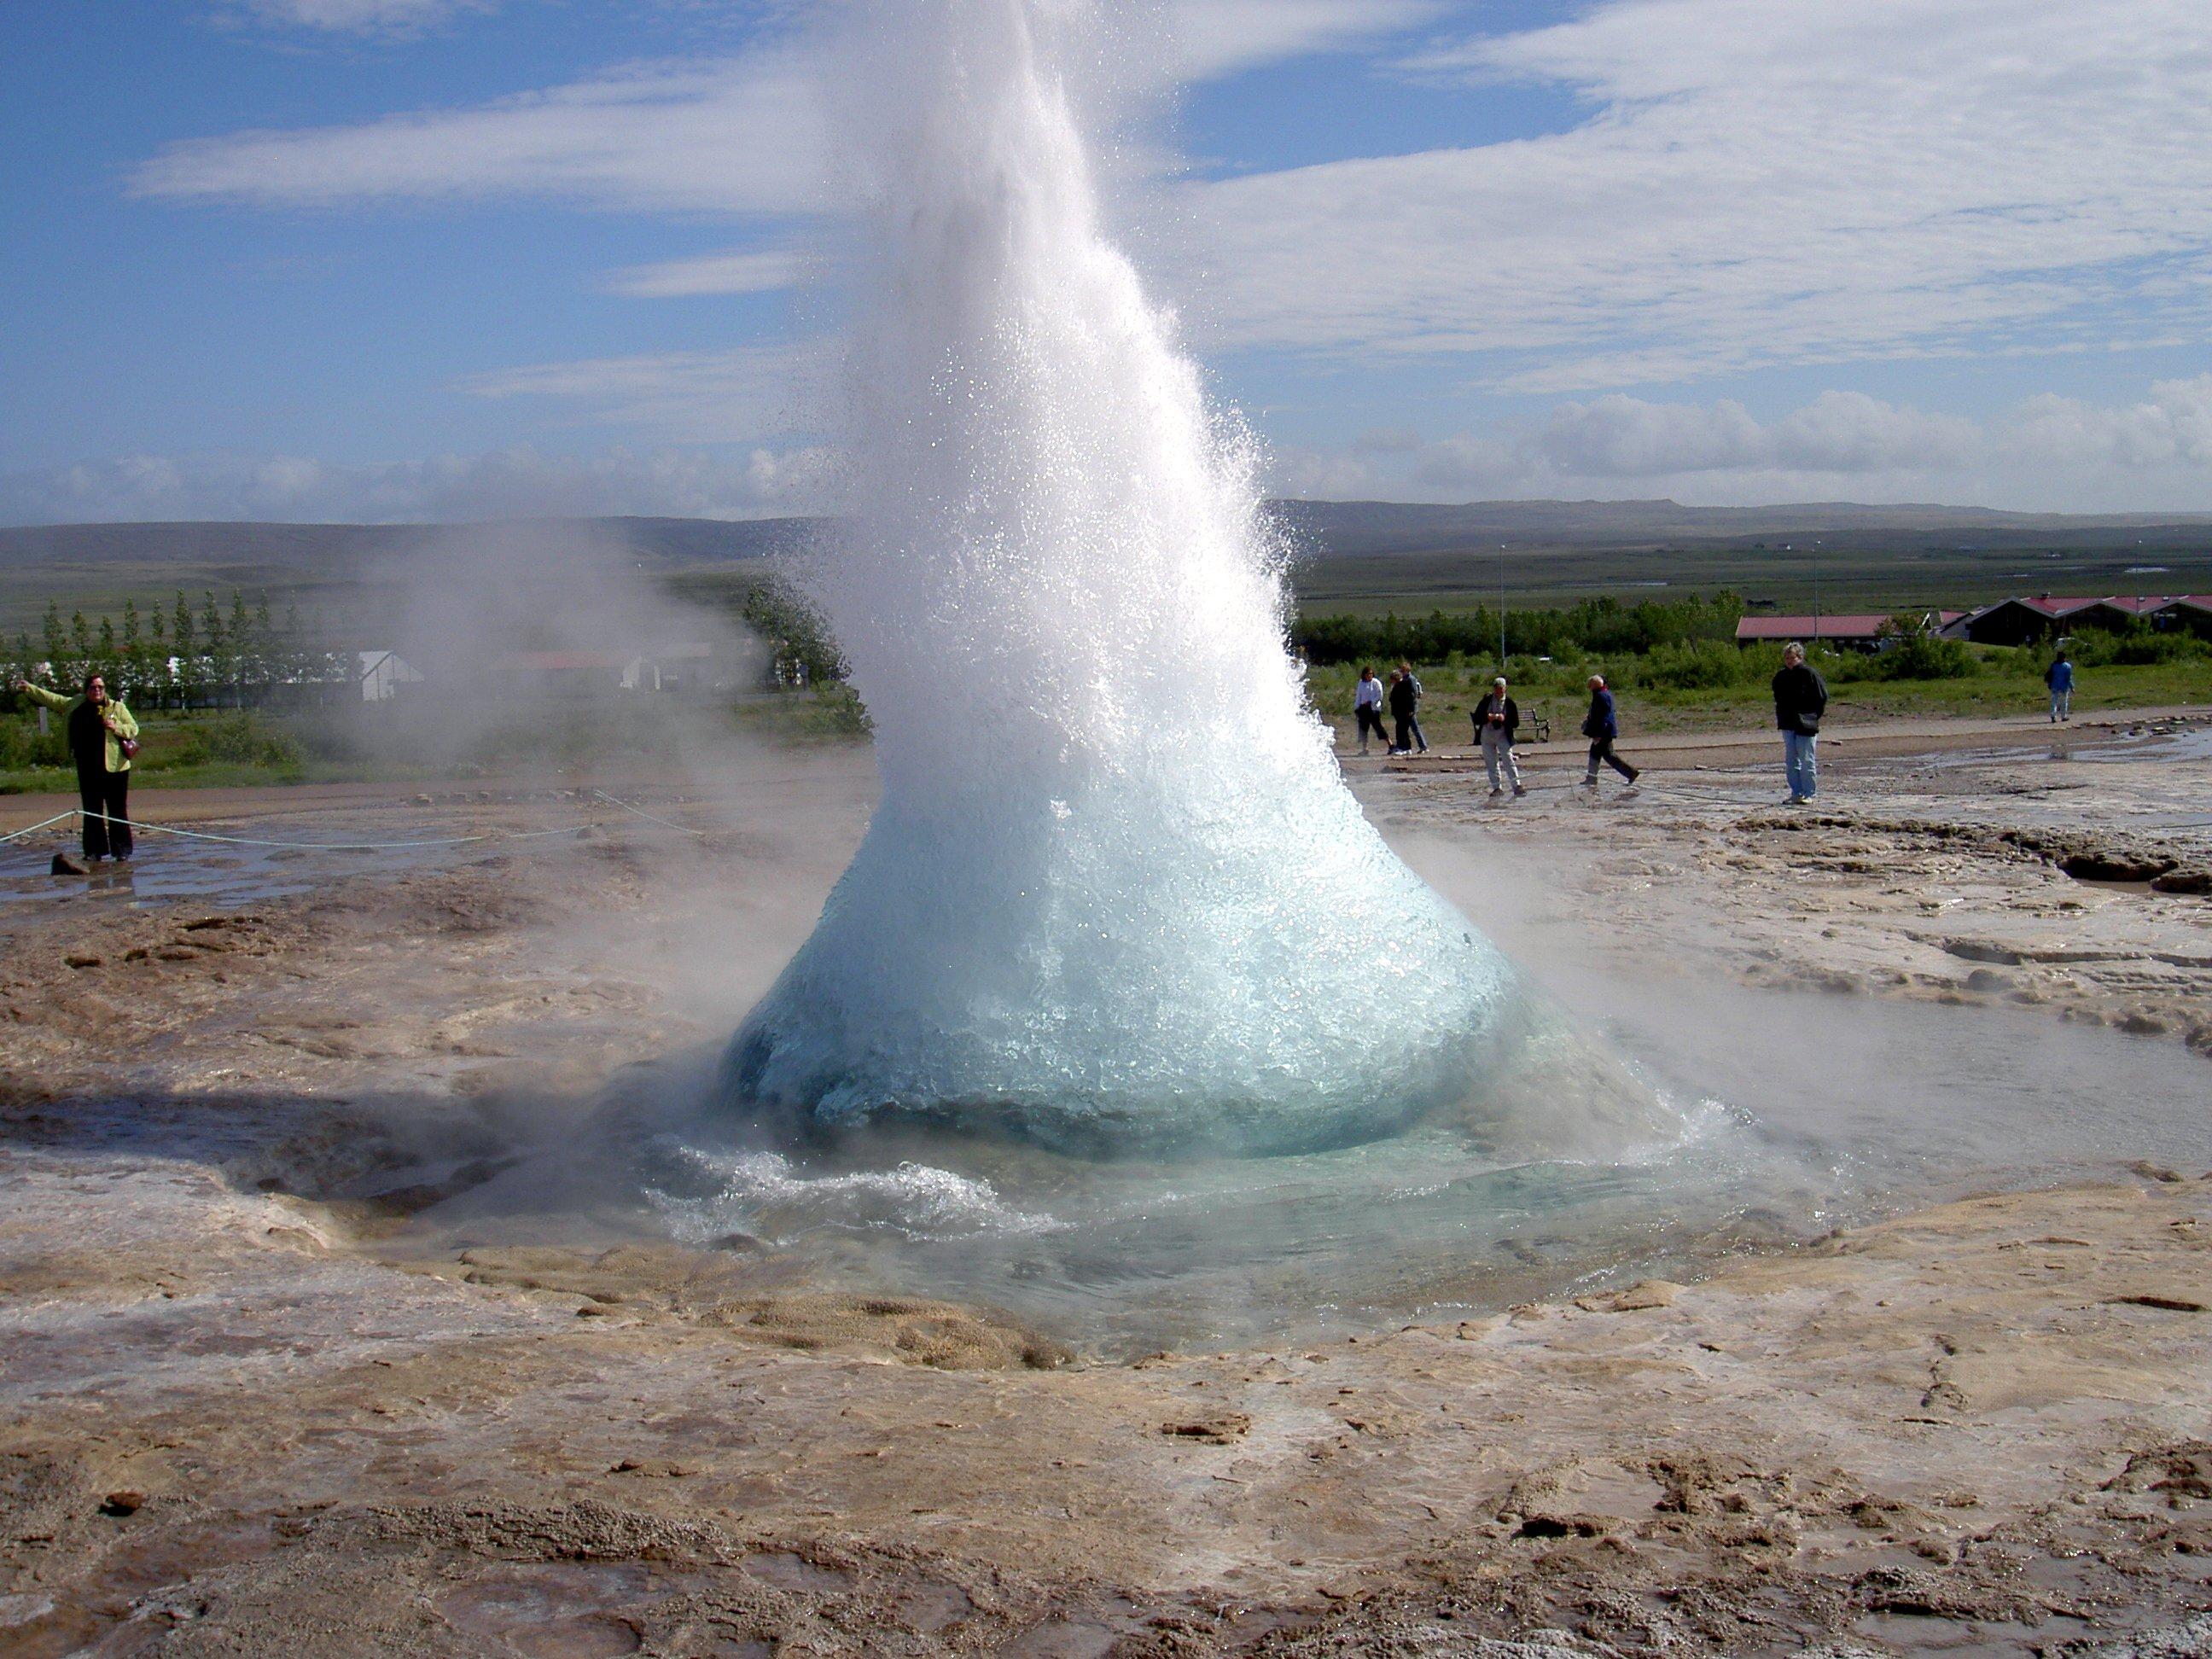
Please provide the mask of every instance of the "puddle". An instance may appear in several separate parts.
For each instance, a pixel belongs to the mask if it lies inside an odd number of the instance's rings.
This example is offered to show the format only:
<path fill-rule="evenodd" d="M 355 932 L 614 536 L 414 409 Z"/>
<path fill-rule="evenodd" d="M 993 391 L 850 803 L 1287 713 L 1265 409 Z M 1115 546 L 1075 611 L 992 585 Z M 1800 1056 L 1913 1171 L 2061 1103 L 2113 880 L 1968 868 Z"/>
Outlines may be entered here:
<path fill-rule="evenodd" d="M 229 906 L 246 905 L 315 890 L 337 879 L 368 873 L 391 876 L 441 868 L 487 855 L 498 843 L 360 850 L 321 847 L 251 848 L 167 837 L 150 830 L 143 833 L 137 857 L 125 864 L 98 866 L 89 876 L 52 875 L 48 865 L 56 848 L 76 852 L 76 841 L 9 845 L 0 856 L 0 906 L 47 903 L 115 904 L 137 909 L 187 899 Z M 270 823 L 226 823 L 224 833 L 309 841 L 295 824 L 280 821 Z"/>
<path fill-rule="evenodd" d="M 850 1576 L 841 1570 L 819 1566 L 791 1552 L 770 1551 L 748 1555 L 742 1564 L 744 1571 L 779 1589 L 818 1595 L 844 1595 L 850 1588 Z"/>
<path fill-rule="evenodd" d="M 638 1628 L 612 1608 L 637 1601 L 651 1586 L 646 1569 L 627 1564 L 553 1565 L 514 1567 L 498 1577 L 471 1581 L 441 1595 L 434 1605 L 440 1617 L 460 1632 L 502 1643 L 507 1650 L 537 1659 L 610 1659 L 639 1651 L 644 1644 Z"/>

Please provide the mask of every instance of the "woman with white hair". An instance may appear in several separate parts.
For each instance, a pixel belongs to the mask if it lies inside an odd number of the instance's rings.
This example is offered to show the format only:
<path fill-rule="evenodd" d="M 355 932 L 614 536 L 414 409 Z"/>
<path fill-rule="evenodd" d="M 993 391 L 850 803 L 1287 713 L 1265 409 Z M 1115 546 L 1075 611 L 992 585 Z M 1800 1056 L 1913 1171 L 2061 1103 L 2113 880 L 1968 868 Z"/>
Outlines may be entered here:
<path fill-rule="evenodd" d="M 1784 647 L 1783 665 L 1771 682 L 1777 725 L 1784 738 L 1785 775 L 1790 793 L 1788 805 L 1809 805 L 1817 792 L 1817 740 L 1829 693 L 1821 676 L 1807 663 L 1804 646 L 1793 641 Z"/>
<path fill-rule="evenodd" d="M 1514 752 L 1519 715 L 1516 703 L 1508 692 L 1508 680 L 1503 675 L 1494 679 L 1491 691 L 1471 714 L 1477 740 L 1484 758 L 1492 799 L 1504 793 L 1500 781 L 1501 764 L 1515 798 L 1527 795 Z"/>

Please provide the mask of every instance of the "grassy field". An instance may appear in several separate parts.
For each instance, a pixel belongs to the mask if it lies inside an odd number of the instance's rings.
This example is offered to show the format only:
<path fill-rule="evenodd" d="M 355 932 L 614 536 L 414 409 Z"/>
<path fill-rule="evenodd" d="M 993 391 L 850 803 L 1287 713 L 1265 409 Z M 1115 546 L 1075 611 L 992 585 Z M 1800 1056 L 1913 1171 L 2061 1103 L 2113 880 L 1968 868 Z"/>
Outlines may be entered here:
<path fill-rule="evenodd" d="M 142 787 L 181 788 L 356 781 L 406 781 L 485 777 L 515 769 L 519 757 L 534 767 L 580 768 L 611 759 L 628 762 L 672 757 L 687 745 L 742 737 L 753 741 L 800 746 L 853 740 L 866 732 L 856 702 L 842 685 L 822 690 L 749 696 L 721 708 L 678 708 L 676 700 L 649 699 L 454 716 L 426 708 L 296 714 L 221 712 L 143 716 L 133 780 Z M 0 795 L 73 789 L 75 775 L 63 748 L 58 718 L 42 737 L 32 714 L 0 714 Z"/>
<path fill-rule="evenodd" d="M 1676 540 L 1615 533 L 1568 541 L 1504 535 L 1504 582 L 1509 607 L 1557 605 L 1604 594 L 1623 599 L 1732 592 L 1790 609 L 1838 612 L 1971 605 L 2019 593 L 2212 592 L 2212 527 L 2148 533 L 2138 541 L 2111 530 L 2024 544 L 2019 532 L 1978 542 L 1970 532 L 1864 527 L 1822 535 L 1707 536 Z M 267 598 L 278 614 L 295 604 L 364 644 L 389 647 L 408 607 L 380 559 L 404 543 L 399 526 L 240 526 L 234 545 L 212 527 L 182 556 L 163 559 L 17 558 L 0 564 L 0 637 L 36 632 L 46 605 L 114 617 L 127 599 L 145 611 L 185 592 L 196 605 L 204 592 Z M 1291 579 L 1302 610 L 1373 615 L 1462 610 L 1498 602 L 1500 546 L 1417 537 L 1402 547 L 1372 533 L 1297 561 Z M 653 546 L 642 566 L 677 599 L 734 615 L 769 569 L 761 558 L 697 557 L 697 537 L 744 526 L 677 525 Z M 304 541 L 309 532 L 340 540 L 319 554 Z"/>
<path fill-rule="evenodd" d="M 1642 653 L 1601 655 L 1557 644 L 1533 613 L 1558 611 L 1567 638 L 1613 644 L 1625 635 L 1575 632 L 1569 609 L 1603 598 L 1645 611 L 1727 592 L 1792 611 L 1912 612 L 2026 592 L 2212 592 L 2212 543 L 2185 526 L 2139 545 L 2115 531 L 2057 547 L 1939 544 L 1925 531 L 1877 527 L 1804 542 L 1717 538 L 1693 545 L 1514 544 L 1504 550 L 1504 599 L 1528 652 L 1510 665 L 1523 710 L 1549 717 L 1555 738 L 1573 737 L 1585 702 L 1583 677 L 1595 667 L 1613 678 L 1628 729 L 1648 732 L 1753 726 L 1764 722 L 1771 650 L 1743 654 L 1728 641 L 1735 611 L 1717 606 L 1688 634 Z M 513 719 L 477 709 L 456 732 L 434 696 L 417 696 L 415 716 L 391 708 L 286 717 L 200 714 L 151 720 L 137 770 L 146 785 L 165 787 L 474 776 L 512 769 L 519 754 L 559 767 L 607 756 L 651 757 L 674 743 L 732 736 L 801 744 L 862 736 L 866 719 L 842 685 L 817 693 L 734 695 L 678 734 L 664 699 L 624 699 Z M 1306 558 L 1292 572 L 1302 617 L 1352 616 L 1358 633 L 1409 637 L 1371 624 L 1386 615 L 1407 621 L 1498 605 L 1500 550 L 1424 546 Z M 1965 654 L 1917 678 L 1894 676 L 1895 661 L 1825 653 L 1820 661 L 1841 708 L 1872 717 L 2031 713 L 2042 702 L 2042 651 L 1947 647 Z M 679 608 L 753 623 L 756 634 L 782 638 L 793 626 L 779 609 L 761 610 L 773 565 L 760 558 L 701 561 L 678 536 L 653 577 Z M 2088 641 L 2077 708 L 2212 703 L 2212 652 L 2151 662 Z M 1416 631 L 1435 653 L 1464 643 L 1471 654 L 1419 665 L 1429 695 L 1422 714 L 1431 741 L 1467 742 L 1468 713 L 1496 669 L 1473 629 Z M 146 612 L 209 575 L 111 562 L 76 570 L 99 585 L 56 593 L 64 614 L 81 608 L 95 625 L 134 596 Z M 0 693 L 0 793 L 64 787 L 70 776 L 54 732 L 42 740 Z M 363 626 L 391 610 L 392 594 L 366 581 L 317 589 L 327 617 L 342 627 L 354 602 Z M 1309 680 L 1317 708 L 1349 729 L 1352 667 L 1316 665 Z M 19 620 L 48 595 L 25 571 L 0 573 L 0 604 Z M 280 538 L 267 546 L 264 574 L 299 578 L 301 568 Z"/>
<path fill-rule="evenodd" d="M 2045 592 L 2094 595 L 2212 592 L 2212 546 L 2200 551 L 2162 548 L 2154 554 L 2093 549 L 2021 550 L 1818 547 L 1789 549 L 1726 546 L 1696 550 L 1567 547 L 1511 548 L 1504 556 L 1506 606 L 1547 608 L 1597 596 L 1633 599 L 1735 592 L 1749 600 L 1771 599 L 1784 612 L 1842 614 L 1947 608 L 1964 610 L 2009 596 Z M 1496 606 L 1499 598 L 1499 553 L 1494 549 L 1335 556 L 1307 560 L 1293 571 L 1293 586 L 1303 611 L 1403 616 Z"/>
<path fill-rule="evenodd" d="M 1592 659 L 1549 663 L 1516 659 L 1507 671 L 1525 721 L 1548 717 L 1553 741 L 1574 741 L 1589 701 L 1585 684 L 1589 672 L 1604 672 L 1615 691 L 1625 732 L 1666 732 L 1753 728 L 1771 720 L 1768 666 L 1746 683 L 1723 687 L 1687 688 L 1654 684 L 1639 659 L 1605 661 Z M 2047 707 L 2039 653 L 1978 652 L 1980 671 L 1968 677 L 1929 680 L 1890 680 L 1855 677 L 1866 662 L 1823 652 L 1814 659 L 1830 682 L 1833 708 L 1856 718 L 1978 717 L 2039 713 Z M 2077 714 L 2123 707 L 2212 706 L 2212 659 L 2084 668 L 2073 702 Z M 1431 743 L 1459 745 L 1472 742 L 1471 711 L 1487 690 L 1496 665 L 1486 660 L 1418 666 L 1424 690 L 1421 724 Z M 1316 708 L 1350 740 L 1355 667 L 1318 665 L 1309 671 L 1309 686 Z"/>

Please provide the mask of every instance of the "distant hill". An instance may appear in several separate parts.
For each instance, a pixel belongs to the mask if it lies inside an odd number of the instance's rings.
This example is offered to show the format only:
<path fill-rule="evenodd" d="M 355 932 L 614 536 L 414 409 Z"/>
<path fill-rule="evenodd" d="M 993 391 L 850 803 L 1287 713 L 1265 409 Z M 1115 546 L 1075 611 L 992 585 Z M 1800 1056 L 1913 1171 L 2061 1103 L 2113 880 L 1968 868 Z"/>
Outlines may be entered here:
<path fill-rule="evenodd" d="M 1886 545 L 1936 538 L 2013 546 L 2155 544 L 2202 545 L 2212 531 L 2212 514 L 2078 515 L 2028 514 L 1937 505 L 1867 505 L 1836 502 L 1744 507 L 1697 507 L 1662 501 L 1508 501 L 1440 505 L 1374 501 L 1284 501 L 1270 507 L 1303 546 L 1322 556 L 1433 552 L 1505 544 L 1568 548 L 1672 543 L 1686 545 L 1835 538 Z"/>
<path fill-rule="evenodd" d="M 279 610 L 289 604 L 349 615 L 367 624 L 389 612 L 388 570 L 424 547 L 464 539 L 482 526 L 167 522 L 0 527 L 0 632 L 33 628 L 48 602 L 94 615 L 113 614 L 127 598 L 143 605 L 175 591 L 265 593 Z M 538 520 L 550 536 L 602 538 L 653 569 L 668 572 L 734 570 L 799 543 L 813 526 L 799 519 L 738 520 L 622 518 Z"/>
<path fill-rule="evenodd" d="M 468 534 L 468 525 L 374 525 L 234 522 L 167 522 L 0 527 L 0 579 L 22 567 L 37 564 L 183 566 L 292 574 L 308 571 L 333 575 L 359 571 L 383 559 L 404 555 L 431 541 Z M 763 557 L 798 541 L 811 526 L 800 519 L 736 520 L 619 518 L 539 520 L 549 532 L 598 533 L 616 539 L 647 557 L 676 565 Z"/>
<path fill-rule="evenodd" d="M 1938 505 L 1870 506 L 1839 501 L 1751 507 L 1698 507 L 1662 500 L 1618 501 L 1502 501 L 1441 506 L 1382 501 L 1279 501 L 1269 505 L 1297 555 L 1295 583 L 1307 610 L 1449 609 L 1495 601 L 1501 547 L 1511 604 L 1553 604 L 1596 594 L 1707 592 L 1723 586 L 1789 606 L 1819 599 L 1875 607 L 1972 603 L 2014 592 L 2212 592 L 2212 514 L 2039 514 Z M 411 551 L 485 526 L 184 522 L 0 528 L 0 631 L 32 627 L 49 600 L 97 616 L 182 589 L 267 593 L 274 605 L 317 606 L 371 622 L 389 607 L 383 571 Z M 799 544 L 827 521 L 800 519 L 736 520 L 628 518 L 539 520 L 549 534 L 602 537 L 696 596 L 750 580 L 757 560 Z"/>

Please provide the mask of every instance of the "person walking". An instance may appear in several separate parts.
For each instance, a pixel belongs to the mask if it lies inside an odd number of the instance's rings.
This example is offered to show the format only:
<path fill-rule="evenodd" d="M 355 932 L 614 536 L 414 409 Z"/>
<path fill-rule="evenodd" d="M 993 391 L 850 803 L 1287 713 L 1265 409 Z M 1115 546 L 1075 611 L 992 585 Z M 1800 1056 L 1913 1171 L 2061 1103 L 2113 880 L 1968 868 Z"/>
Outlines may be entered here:
<path fill-rule="evenodd" d="M 1817 737 L 1829 694 L 1823 678 L 1807 663 L 1805 647 L 1794 641 L 1784 647 L 1782 666 L 1771 681 L 1777 726 L 1783 735 L 1785 771 L 1790 805 L 1809 805 L 1817 792 Z"/>
<path fill-rule="evenodd" d="M 1358 753 L 1366 756 L 1370 732 L 1375 738 L 1383 741 L 1387 750 L 1392 747 L 1383 725 L 1382 714 L 1385 690 L 1382 683 L 1370 666 L 1362 665 L 1355 689 L 1354 707 L 1358 741 Z"/>
<path fill-rule="evenodd" d="M 1582 727 L 1583 734 L 1590 740 L 1587 775 L 1583 787 L 1595 788 L 1601 763 L 1617 771 L 1633 788 L 1641 772 L 1613 753 L 1613 744 L 1619 735 L 1615 701 L 1602 675 L 1591 675 L 1587 683 L 1591 694 L 1591 704 Z"/>
<path fill-rule="evenodd" d="M 2075 682 L 2075 671 L 2068 654 L 2062 651 L 2046 670 L 2045 678 L 2050 691 L 2050 720 L 2055 724 L 2063 720 L 2070 723 L 2070 702 Z"/>
<path fill-rule="evenodd" d="M 1504 793 L 1500 779 L 1501 768 L 1516 799 L 1527 795 L 1514 751 L 1519 718 L 1517 704 L 1509 694 L 1508 680 L 1503 676 L 1494 678 L 1491 692 L 1472 713 L 1471 716 L 1489 779 L 1491 799 L 1497 799 Z"/>
<path fill-rule="evenodd" d="M 1388 693 L 1388 701 L 1396 732 L 1392 753 L 1402 755 L 1413 752 L 1417 744 L 1420 753 L 1425 753 L 1428 746 L 1418 722 L 1417 709 L 1423 690 L 1408 662 L 1401 662 L 1393 677 Z"/>
<path fill-rule="evenodd" d="M 132 754 L 136 753 L 138 724 L 121 701 L 109 697 L 102 675 L 94 674 L 86 678 L 82 695 L 74 700 L 17 678 L 15 690 L 47 708 L 64 711 L 67 744 L 76 764 L 82 808 L 82 850 L 87 860 L 96 862 L 112 854 L 118 860 L 131 858 L 134 848 L 128 814 L 127 789 Z"/>

